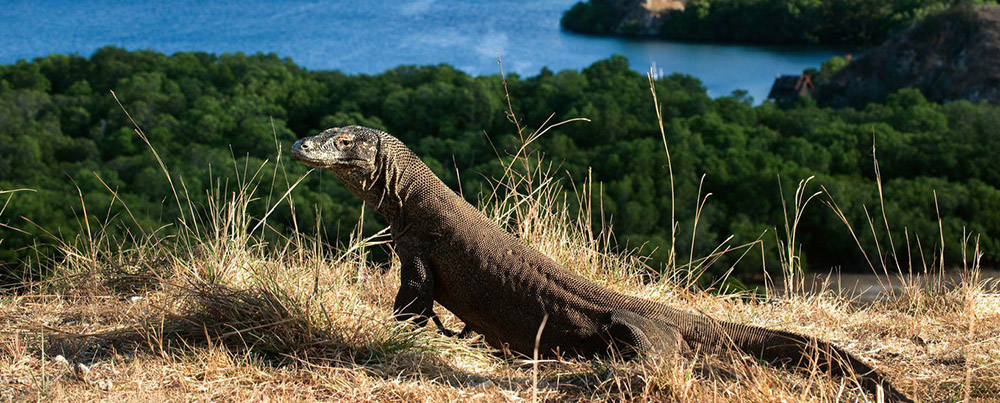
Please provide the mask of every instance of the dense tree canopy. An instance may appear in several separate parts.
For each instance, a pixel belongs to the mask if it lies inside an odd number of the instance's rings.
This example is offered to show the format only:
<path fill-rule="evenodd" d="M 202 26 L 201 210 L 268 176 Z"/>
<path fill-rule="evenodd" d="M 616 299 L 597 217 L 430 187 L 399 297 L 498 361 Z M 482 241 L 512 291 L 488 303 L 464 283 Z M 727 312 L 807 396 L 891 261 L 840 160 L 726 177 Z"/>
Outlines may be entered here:
<path fill-rule="evenodd" d="M 472 199 L 487 188 L 483 179 L 500 173 L 494 146 L 505 156 L 518 145 L 518 136 L 508 118 L 499 76 L 472 77 L 447 66 L 403 66 L 375 75 L 347 75 L 333 71 L 308 71 L 274 55 L 179 53 L 169 56 L 154 52 L 103 48 L 90 57 L 56 55 L 0 67 L 0 190 L 30 188 L 36 191 L 15 193 L 0 222 L 0 261 L 20 261 L 31 255 L 30 247 L 47 242 L 40 228 L 69 239 L 83 231 L 82 196 L 90 223 L 101 222 L 107 214 L 134 217 L 115 221 L 122 232 L 130 226 L 157 228 L 174 220 L 178 211 L 170 186 L 155 158 L 112 97 L 112 89 L 144 131 L 179 185 L 201 206 L 207 202 L 206 190 L 232 188 L 242 167 L 280 158 L 291 182 L 307 170 L 287 158 L 290 142 L 333 125 L 361 124 L 387 130 L 405 141 L 450 185 L 457 188 L 459 170 L 465 196 Z M 948 255 L 958 255 L 963 233 L 979 233 L 988 263 L 1000 261 L 1000 139 L 1000 107 L 966 102 L 931 103 L 910 89 L 862 110 L 821 108 L 806 100 L 785 110 L 769 103 L 754 107 L 744 94 L 712 99 L 695 77 L 675 75 L 657 81 L 677 185 L 680 251 L 688 248 L 700 176 L 707 173 L 703 193 L 713 193 L 699 221 L 696 255 L 703 255 L 732 233 L 734 245 L 756 240 L 766 229 L 765 248 L 775 248 L 774 227 L 783 223 L 778 177 L 787 199 L 800 179 L 816 175 L 811 192 L 824 185 L 843 209 L 864 243 L 872 240 L 863 205 L 873 217 L 881 217 L 871 147 L 877 141 L 887 209 L 898 245 L 919 235 L 929 254 L 935 249 L 940 211 Z M 525 123 L 536 127 L 554 113 L 556 120 L 587 116 L 592 122 L 563 125 L 547 133 L 533 146 L 578 181 L 592 168 L 594 182 L 602 185 L 604 217 L 612 217 L 620 245 L 646 245 L 661 260 L 670 243 L 670 190 L 665 157 L 646 77 L 630 69 L 626 59 L 612 56 L 580 71 L 543 72 L 533 77 L 507 76 L 515 113 Z M 299 229 L 324 228 L 330 240 L 342 235 L 356 222 L 361 206 L 330 174 L 314 172 L 293 192 Z M 817 203 L 805 214 L 798 238 L 812 268 L 858 267 L 863 259 L 848 231 L 829 209 Z M 271 225 L 285 232 L 294 212 L 284 205 L 270 215 Z M 282 195 L 288 183 L 280 170 L 270 194 Z M 25 275 L 15 266 L 8 266 L 7 280 Z M 368 232 L 384 225 L 367 219 Z M 272 171 L 265 170 L 263 183 L 270 184 Z M 745 268 L 759 272 L 759 264 Z"/>

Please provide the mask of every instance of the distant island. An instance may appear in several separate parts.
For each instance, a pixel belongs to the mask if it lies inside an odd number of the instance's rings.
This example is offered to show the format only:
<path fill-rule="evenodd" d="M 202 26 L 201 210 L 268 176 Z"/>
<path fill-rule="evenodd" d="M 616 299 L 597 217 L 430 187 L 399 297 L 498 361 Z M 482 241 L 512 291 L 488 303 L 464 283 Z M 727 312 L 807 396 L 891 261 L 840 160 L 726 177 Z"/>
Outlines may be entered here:
<path fill-rule="evenodd" d="M 823 104 L 837 107 L 850 106 L 858 107 L 871 102 L 883 102 L 889 94 L 904 88 L 918 88 L 930 101 L 941 102 L 957 100 L 1000 102 L 1000 5 L 958 8 L 931 16 L 912 28 L 901 33 L 880 46 L 867 51 L 851 63 L 846 63 L 828 79 L 817 85 L 817 99 Z"/>
<path fill-rule="evenodd" d="M 996 0 L 829 0 L 819 1 L 797 0 L 588 0 L 577 3 L 562 16 L 561 24 L 565 29 L 583 34 L 655 37 L 675 40 L 777 44 L 820 44 L 875 45 L 887 40 L 891 34 L 905 29 L 929 15 L 957 6 L 981 4 L 996 4 Z"/>
<path fill-rule="evenodd" d="M 859 108 L 874 102 L 883 102 L 890 94 L 903 89 L 918 89 L 932 102 L 962 101 L 1000 103 L 1000 5 L 974 7 L 957 7 L 928 17 L 912 27 L 897 34 L 880 46 L 867 50 L 855 59 L 848 55 L 844 58 L 835 57 L 823 63 L 819 69 L 808 69 L 800 74 L 784 75 L 776 79 L 768 97 L 780 105 L 788 106 L 797 102 L 802 97 L 813 98 L 823 106 Z"/>

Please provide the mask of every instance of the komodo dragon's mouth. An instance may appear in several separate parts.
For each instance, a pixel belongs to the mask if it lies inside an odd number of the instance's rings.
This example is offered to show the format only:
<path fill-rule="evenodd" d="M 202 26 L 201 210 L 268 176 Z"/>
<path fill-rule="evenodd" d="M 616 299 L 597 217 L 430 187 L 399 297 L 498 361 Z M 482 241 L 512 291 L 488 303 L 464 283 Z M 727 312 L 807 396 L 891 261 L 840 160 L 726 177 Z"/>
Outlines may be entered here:
<path fill-rule="evenodd" d="M 292 157 L 298 161 L 306 165 L 321 168 L 326 168 L 338 166 L 352 166 L 363 165 L 367 163 L 365 159 L 357 158 L 331 159 L 327 158 L 314 158 L 296 148 L 293 148 Z"/>
<path fill-rule="evenodd" d="M 341 166 L 355 166 L 367 164 L 367 161 L 359 158 L 337 159 L 332 160 L 328 159 L 318 159 L 293 153 L 296 160 L 307 165 L 315 167 L 323 168 Z"/>
<path fill-rule="evenodd" d="M 318 167 L 322 167 L 326 165 L 326 161 L 320 160 L 322 159 L 312 158 L 306 155 L 296 148 L 292 148 L 292 155 L 294 159 L 300 162 L 310 166 Z"/>

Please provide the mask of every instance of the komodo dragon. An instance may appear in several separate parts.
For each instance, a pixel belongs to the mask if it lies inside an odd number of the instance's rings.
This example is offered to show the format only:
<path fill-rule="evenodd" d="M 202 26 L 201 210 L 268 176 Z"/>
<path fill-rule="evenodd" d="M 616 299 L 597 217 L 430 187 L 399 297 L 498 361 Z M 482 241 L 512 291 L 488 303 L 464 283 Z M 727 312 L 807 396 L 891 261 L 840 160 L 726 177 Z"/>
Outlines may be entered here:
<path fill-rule="evenodd" d="M 501 228 L 445 185 L 413 152 L 392 135 L 366 127 L 353 126 L 331 129 L 296 142 L 291 149 L 295 159 L 307 165 L 330 170 L 353 192 L 389 221 L 395 249 L 401 263 L 401 284 L 394 302 L 395 316 L 425 326 L 429 318 L 441 326 L 432 309 L 435 300 L 466 323 L 466 329 L 481 334 L 488 344 L 530 356 L 536 347 L 536 333 L 547 314 L 547 319 L 537 346 L 540 353 L 561 352 L 583 356 L 606 355 L 614 349 L 632 355 L 639 353 L 675 354 L 694 343 L 705 351 L 735 346 L 745 353 L 774 363 L 804 366 L 814 359 L 821 368 L 834 375 L 855 375 L 865 389 L 873 394 L 880 385 L 889 401 L 911 401 L 871 367 L 841 349 L 813 337 L 716 320 L 609 290 L 573 273 Z"/>

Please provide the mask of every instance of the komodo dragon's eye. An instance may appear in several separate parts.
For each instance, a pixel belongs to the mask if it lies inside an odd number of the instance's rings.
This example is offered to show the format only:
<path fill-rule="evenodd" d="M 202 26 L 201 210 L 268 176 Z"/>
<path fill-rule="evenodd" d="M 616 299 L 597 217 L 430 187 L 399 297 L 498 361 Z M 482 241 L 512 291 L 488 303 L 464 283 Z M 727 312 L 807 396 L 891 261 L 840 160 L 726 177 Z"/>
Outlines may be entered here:
<path fill-rule="evenodd" d="M 353 140 L 354 140 L 352 136 L 337 136 L 334 140 L 338 149 L 343 150 L 349 147 L 353 144 Z"/>

